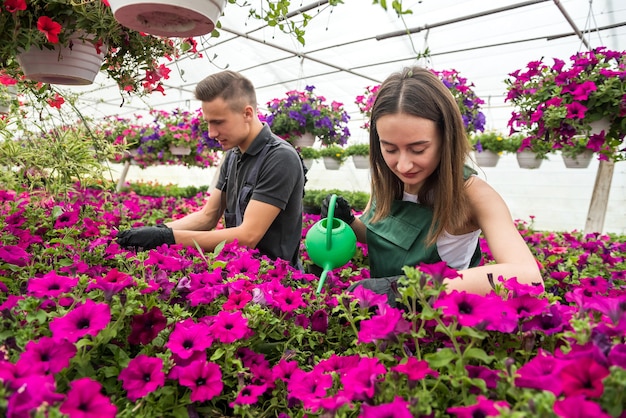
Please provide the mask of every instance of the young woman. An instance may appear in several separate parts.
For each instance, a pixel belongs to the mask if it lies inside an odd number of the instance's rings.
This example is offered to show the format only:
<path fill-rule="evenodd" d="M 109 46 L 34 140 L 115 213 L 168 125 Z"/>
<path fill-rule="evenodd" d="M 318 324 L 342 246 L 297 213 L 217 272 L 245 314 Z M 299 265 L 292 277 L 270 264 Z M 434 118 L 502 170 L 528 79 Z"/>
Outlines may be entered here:
<path fill-rule="evenodd" d="M 444 261 L 459 272 L 461 278 L 446 279 L 447 289 L 482 294 L 491 292 L 490 275 L 496 282 L 500 276 L 506 279 L 516 277 L 520 283 L 543 285 L 543 281 L 536 261 L 514 225 L 509 209 L 499 194 L 483 180 L 475 176 L 476 172 L 465 165 L 470 149 L 459 109 L 452 95 L 439 79 L 427 69 L 416 67 L 392 74 L 381 85 L 372 109 L 370 133 L 371 199 L 361 217 L 355 219 L 347 201 L 337 198 L 335 216 L 349 223 L 360 241 L 368 244 L 371 278 L 358 283 L 381 293 L 388 293 L 389 280 L 379 279 L 402 275 L 402 267 Z M 496 263 L 480 266 L 479 235 L 483 232 Z"/>

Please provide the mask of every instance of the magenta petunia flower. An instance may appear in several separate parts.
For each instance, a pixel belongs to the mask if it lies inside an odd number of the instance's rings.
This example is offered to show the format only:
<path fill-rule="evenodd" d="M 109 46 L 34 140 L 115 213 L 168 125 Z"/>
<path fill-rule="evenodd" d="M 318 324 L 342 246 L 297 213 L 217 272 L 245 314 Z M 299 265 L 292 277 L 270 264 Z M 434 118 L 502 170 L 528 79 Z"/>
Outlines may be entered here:
<path fill-rule="evenodd" d="M 86 418 L 90 417 L 97 418 L 115 418 L 117 412 L 117 408 L 109 399 L 101 393 L 102 387 L 98 382 L 87 377 L 70 382 L 70 389 L 67 395 L 67 398 L 60 407 L 60 411 L 72 418 Z"/>
<path fill-rule="evenodd" d="M 6 410 L 8 418 L 17 418 L 34 416 L 36 409 L 45 404 L 50 405 L 55 405 L 64 399 L 63 395 L 56 392 L 54 376 L 50 374 L 32 374 L 20 379 L 19 388 L 14 391 L 8 398 L 7 408 Z"/>
<path fill-rule="evenodd" d="M 237 274 L 242 274 L 250 278 L 255 278 L 258 274 L 261 263 L 259 259 L 255 258 L 252 254 L 246 253 L 240 256 L 233 259 L 229 261 L 228 265 L 226 266 L 229 276 L 233 276 Z"/>
<path fill-rule="evenodd" d="M 515 380 L 515 386 L 520 387 L 531 388 L 549 391 L 553 393 L 557 396 L 561 394 L 562 390 L 562 380 L 560 376 L 561 369 L 568 363 L 566 361 L 555 358 L 546 351 L 539 349 L 537 355 L 517 370 L 518 375 Z"/>
<path fill-rule="evenodd" d="M 87 299 L 84 303 L 79 305 L 64 316 L 55 318 L 50 323 L 50 327 L 53 337 L 61 339 L 64 338 L 71 342 L 75 342 L 86 335 L 94 336 L 108 325 L 111 318 L 110 307 L 104 303 L 94 303 L 91 299 Z"/>
<path fill-rule="evenodd" d="M 333 381 L 333 377 L 328 374 L 324 374 L 314 370 L 307 372 L 298 369 L 293 372 L 291 379 L 287 384 L 287 389 L 289 393 L 289 397 L 302 401 L 304 407 L 310 409 L 315 412 L 319 409 L 321 399 L 325 398 L 328 389 L 332 387 Z"/>
<path fill-rule="evenodd" d="M 131 333 L 128 339 L 129 343 L 134 344 L 140 344 L 147 345 L 166 327 L 167 321 L 162 312 L 158 306 L 154 306 L 146 313 L 133 316 L 131 322 Z"/>
<path fill-rule="evenodd" d="M 411 329 L 411 324 L 403 318 L 403 311 L 399 309 L 393 308 L 388 305 L 382 305 L 379 314 L 372 316 L 370 319 L 361 321 L 358 336 L 359 343 L 367 343 L 382 340 L 394 340 L 400 334 L 406 333 Z"/>
<path fill-rule="evenodd" d="M 55 219 L 54 229 L 61 229 L 71 227 L 77 223 L 79 219 L 79 210 L 72 210 L 74 211 L 65 212 L 58 216 L 56 220 Z"/>
<path fill-rule="evenodd" d="M 191 389 L 191 394 L 190 398 L 192 402 L 202 402 L 207 401 L 219 395 L 223 389 L 222 374 L 220 368 L 217 364 L 203 360 L 193 362 L 189 365 L 181 369 L 179 373 L 179 383 L 183 386 L 187 387 Z"/>
<path fill-rule="evenodd" d="M 378 358 L 361 357 L 356 367 L 346 370 L 341 377 L 341 381 L 348 396 L 353 400 L 357 400 L 361 401 L 373 398 L 376 390 L 376 383 L 381 379 L 379 376 L 384 375 L 387 371 L 385 367 Z"/>
<path fill-rule="evenodd" d="M 239 310 L 244 308 L 248 302 L 252 301 L 252 294 L 247 291 L 242 291 L 238 292 L 234 292 L 228 295 L 228 300 L 222 305 L 222 309 L 231 311 L 234 310 Z"/>
<path fill-rule="evenodd" d="M 78 277 L 70 277 L 59 275 L 54 270 L 47 273 L 41 277 L 37 277 L 29 279 L 27 287 L 28 294 L 35 297 L 42 298 L 48 297 L 51 298 L 56 298 L 65 293 L 71 292 L 73 288 L 78 284 Z"/>
<path fill-rule="evenodd" d="M 31 255 L 19 246 L 9 245 L 0 245 L 0 260 L 1 260 L 7 263 L 22 267 L 26 266 L 31 260 Z"/>
<path fill-rule="evenodd" d="M 437 283 L 442 283 L 444 279 L 448 278 L 451 279 L 459 278 L 460 276 L 457 270 L 448 267 L 447 263 L 442 261 L 437 263 L 430 264 L 420 263 L 419 268 L 420 271 L 427 274 L 431 276 L 433 280 Z"/>
<path fill-rule="evenodd" d="M 615 365 L 620 367 L 626 370 L 626 344 L 618 344 L 612 347 L 612 348 L 608 355 L 608 359 L 611 365 Z"/>
<path fill-rule="evenodd" d="M 384 404 L 374 405 L 363 404 L 361 407 L 361 413 L 358 418 L 377 418 L 381 417 L 390 418 L 413 418 L 414 416 L 409 409 L 409 402 L 405 400 L 400 396 L 396 396 L 393 402 Z"/>
<path fill-rule="evenodd" d="M 273 294 L 273 304 L 279 309 L 283 312 L 292 312 L 299 308 L 306 306 L 302 296 L 301 292 L 293 289 L 289 287 L 283 287 L 282 290 Z"/>
<path fill-rule="evenodd" d="M 191 320 L 185 320 L 176 324 L 174 330 L 170 335 L 169 341 L 164 345 L 180 358 L 185 359 L 191 357 L 194 352 L 202 352 L 212 345 L 213 339 L 210 333 L 210 329 L 205 323 L 196 323 Z"/>
<path fill-rule="evenodd" d="M 241 389 L 234 401 L 230 403 L 231 408 L 237 405 L 251 405 L 257 402 L 259 397 L 263 395 L 267 390 L 268 388 L 266 384 L 259 385 L 247 385 Z"/>
<path fill-rule="evenodd" d="M 586 399 L 584 395 L 576 395 L 556 400 L 554 404 L 554 412 L 558 417 L 567 418 L 586 418 L 590 417 L 599 418 L 611 418 L 611 416 L 602 410 L 602 408 L 596 403 Z"/>
<path fill-rule="evenodd" d="M 592 357 L 579 357 L 570 362 L 560 371 L 560 377 L 562 381 L 563 391 L 566 396 L 584 395 L 591 398 L 599 398 L 602 394 L 604 390 L 603 379 L 610 374 L 609 370 L 605 367 L 596 362 Z"/>
<path fill-rule="evenodd" d="M 362 286 L 359 286 L 354 289 L 352 293 L 359 302 L 360 307 L 367 309 L 367 308 L 375 306 L 380 306 L 387 303 L 387 296 L 376 293 L 373 290 L 367 289 Z"/>
<path fill-rule="evenodd" d="M 279 379 L 285 382 L 290 381 L 292 375 L 298 368 L 298 363 L 295 361 L 288 361 L 282 357 L 281 359 L 272 369 L 272 376 L 273 380 Z"/>
<path fill-rule="evenodd" d="M 18 367 L 23 364 L 26 368 L 40 368 L 45 372 L 53 374 L 57 373 L 69 366 L 70 361 L 75 355 L 77 350 L 75 345 L 64 339 L 57 339 L 45 336 L 37 340 L 32 340 L 27 343 L 23 352 L 22 352 L 18 361 Z"/>
<path fill-rule="evenodd" d="M 163 371 L 163 360 L 159 358 L 151 357 L 141 354 L 129 362 L 128 366 L 119 373 L 119 380 L 123 381 L 122 388 L 127 391 L 127 398 L 133 402 L 140 398 L 144 397 L 158 388 L 163 386 L 165 382 L 165 375 Z"/>
<path fill-rule="evenodd" d="M 105 276 L 99 276 L 87 286 L 87 292 L 96 289 L 104 290 L 106 300 L 109 300 L 114 295 L 126 288 L 131 287 L 136 285 L 135 280 L 128 274 L 118 271 L 116 268 L 112 268 Z"/>
<path fill-rule="evenodd" d="M 491 322 L 493 318 L 500 316 L 498 310 L 493 308 L 495 299 L 486 298 L 482 296 L 454 290 L 450 293 L 442 294 L 438 300 L 433 305 L 434 309 L 441 308 L 443 313 L 446 317 L 457 319 L 459 324 L 465 326 L 475 326 L 482 323 L 487 324 Z"/>
<path fill-rule="evenodd" d="M 508 408 L 508 403 L 505 401 L 493 401 L 488 399 L 481 395 L 477 396 L 477 403 L 469 406 L 450 407 L 445 411 L 455 415 L 459 418 L 471 418 L 478 417 L 499 416 L 500 414 L 499 409 Z"/>
<path fill-rule="evenodd" d="M 435 371 L 430 368 L 428 362 L 423 360 L 419 360 L 414 357 L 409 357 L 406 362 L 396 365 L 390 369 L 399 373 L 405 374 L 409 380 L 416 381 L 423 379 L 428 375 L 430 375 L 436 378 L 439 374 Z"/>
<path fill-rule="evenodd" d="M 499 375 L 499 371 L 490 369 L 484 366 L 480 366 L 466 365 L 465 367 L 469 378 L 474 379 L 476 378 L 484 381 L 487 388 L 490 389 L 495 389 L 500 378 Z"/>
<path fill-rule="evenodd" d="M 248 321 L 241 313 L 240 311 L 233 312 L 221 311 L 213 318 L 213 322 L 209 327 L 210 335 L 224 344 L 229 344 L 233 342 L 247 337 L 251 331 L 247 325 Z"/>

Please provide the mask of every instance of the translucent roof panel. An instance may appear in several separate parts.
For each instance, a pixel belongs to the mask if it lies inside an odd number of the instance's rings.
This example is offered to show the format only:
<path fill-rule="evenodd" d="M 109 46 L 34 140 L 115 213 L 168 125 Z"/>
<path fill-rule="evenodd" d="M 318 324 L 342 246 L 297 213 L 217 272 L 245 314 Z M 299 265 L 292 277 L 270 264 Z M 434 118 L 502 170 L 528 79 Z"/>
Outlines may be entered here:
<path fill-rule="evenodd" d="M 438 70 L 455 69 L 475 85 L 475 91 L 486 103 L 487 128 L 506 132 L 511 109 L 504 101 L 506 90 L 504 81 L 509 73 L 526 66 L 528 62 L 543 58 L 550 64 L 555 57 L 566 60 L 573 54 L 589 47 L 606 46 L 611 49 L 622 50 L 626 48 L 626 3 L 618 0 L 509 1 L 469 0 L 426 0 L 403 3 L 414 12 L 400 19 L 395 13 L 363 0 L 344 0 L 345 4 L 332 8 L 326 5 L 314 6 L 308 13 L 315 16 L 306 29 L 306 45 L 301 45 L 293 37 L 248 16 L 249 9 L 228 3 L 220 20 L 222 26 L 219 38 L 197 37 L 203 57 L 198 59 L 183 59 L 171 64 L 172 71 L 166 83 L 165 95 L 154 93 L 148 97 L 123 100 L 116 86 L 100 74 L 92 86 L 67 88 L 83 92 L 80 102 L 82 110 L 96 117 L 115 114 L 126 116 L 145 112 L 151 107 L 165 110 L 177 107 L 195 109 L 200 107 L 193 95 L 194 86 L 204 77 L 227 68 L 243 73 L 256 85 L 261 111 L 267 101 L 284 95 L 286 91 L 313 85 L 317 94 L 343 103 L 352 116 L 351 129 L 354 141 L 361 141 L 367 133 L 358 127 L 363 121 L 353 100 L 368 86 L 380 83 L 385 77 L 407 65 L 422 65 Z M 293 10 L 323 2 L 294 2 Z M 262 0 L 249 0 L 253 7 L 261 11 Z M 430 54 L 428 58 L 418 58 L 427 49 Z"/>

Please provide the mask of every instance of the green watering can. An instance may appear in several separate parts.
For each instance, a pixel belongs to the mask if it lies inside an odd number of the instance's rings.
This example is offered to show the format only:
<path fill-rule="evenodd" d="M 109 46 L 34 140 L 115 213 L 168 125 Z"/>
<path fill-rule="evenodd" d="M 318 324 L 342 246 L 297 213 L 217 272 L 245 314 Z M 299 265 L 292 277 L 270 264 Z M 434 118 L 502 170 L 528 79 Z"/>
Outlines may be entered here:
<path fill-rule="evenodd" d="M 323 269 L 317 289 L 317 294 L 320 293 L 325 281 L 328 272 L 345 264 L 353 257 L 356 251 L 356 235 L 347 223 L 339 219 L 334 219 L 334 213 L 337 197 L 337 195 L 333 194 L 330 201 L 327 218 L 322 219 L 313 225 L 306 234 L 305 241 L 305 247 L 310 259 L 317 265 Z"/>

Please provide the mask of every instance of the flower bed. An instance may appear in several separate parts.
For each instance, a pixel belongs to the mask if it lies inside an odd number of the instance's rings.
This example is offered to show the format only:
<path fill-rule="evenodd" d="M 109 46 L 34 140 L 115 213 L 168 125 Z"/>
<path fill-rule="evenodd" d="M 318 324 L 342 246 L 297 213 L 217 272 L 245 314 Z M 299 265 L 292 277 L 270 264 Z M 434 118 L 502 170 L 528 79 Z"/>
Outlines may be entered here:
<path fill-rule="evenodd" d="M 316 296 L 317 276 L 292 270 L 284 261 L 271 261 L 231 243 L 207 255 L 177 246 L 138 253 L 122 250 L 113 240 L 116 228 L 150 224 L 192 211 L 202 206 L 203 193 L 192 198 L 142 197 L 133 192 L 117 194 L 99 190 L 82 190 L 62 202 L 42 193 L 0 191 L 0 351 L 0 413 L 10 417 L 27 416 L 38 408 L 38 414 L 105 417 L 210 416 L 347 416 L 351 417 L 476 416 L 497 415 L 500 408 L 508 416 L 620 416 L 626 408 L 622 393 L 626 378 L 625 310 L 626 238 L 612 235 L 538 232 L 519 221 L 519 230 L 543 267 L 547 293 L 509 281 L 496 287 L 501 294 L 483 297 L 457 293 L 441 294 L 440 279 L 450 273 L 439 264 L 406 269 L 410 290 L 402 292 L 406 311 L 389 307 L 380 296 L 359 290 L 351 296 L 342 291 L 354 280 L 367 276 L 367 248 L 360 246 L 353 261 L 328 275 L 324 292 Z M 303 236 L 318 216 L 306 215 Z M 490 261 L 488 248 L 484 247 L 486 263 Z"/>

